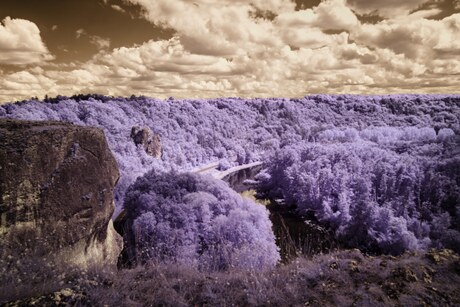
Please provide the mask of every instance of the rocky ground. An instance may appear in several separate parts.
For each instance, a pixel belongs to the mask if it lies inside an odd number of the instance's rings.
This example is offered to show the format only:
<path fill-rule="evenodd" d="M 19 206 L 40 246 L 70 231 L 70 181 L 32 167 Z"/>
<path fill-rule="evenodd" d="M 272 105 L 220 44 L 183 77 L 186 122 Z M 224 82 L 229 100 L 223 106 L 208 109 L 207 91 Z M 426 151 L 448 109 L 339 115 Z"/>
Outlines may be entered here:
<path fill-rule="evenodd" d="M 150 265 L 116 272 L 94 269 L 83 274 L 61 274 L 59 282 L 54 281 L 55 288 L 47 294 L 8 302 L 3 306 L 65 306 L 69 305 L 84 306 L 88 305 L 103 306 L 186 306 L 191 305 L 224 306 L 262 305 L 285 306 L 460 306 L 460 257 L 449 250 L 433 250 L 423 253 L 407 253 L 398 257 L 388 256 L 367 256 L 356 250 L 344 250 L 316 256 L 310 259 L 299 258 L 288 264 L 266 272 L 237 271 L 214 273 L 199 272 L 188 267 Z"/>

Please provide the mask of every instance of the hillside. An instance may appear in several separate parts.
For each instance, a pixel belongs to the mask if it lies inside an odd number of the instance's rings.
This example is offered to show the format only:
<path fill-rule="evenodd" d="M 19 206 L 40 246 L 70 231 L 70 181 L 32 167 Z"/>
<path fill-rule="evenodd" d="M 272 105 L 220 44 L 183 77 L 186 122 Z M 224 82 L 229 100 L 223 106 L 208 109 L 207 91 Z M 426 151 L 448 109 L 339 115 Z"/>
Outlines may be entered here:
<path fill-rule="evenodd" d="M 458 288 L 450 286 L 458 281 L 458 254 L 460 250 L 460 95 L 398 95 L 376 96 L 341 95 L 334 96 L 318 95 L 294 99 L 253 99 L 225 98 L 201 100 L 162 100 L 144 97 L 119 98 L 95 94 L 16 102 L 0 106 L 0 118 L 46 121 L 51 120 L 101 128 L 119 167 L 120 177 L 114 189 L 115 216 L 123 212 L 116 228 L 123 235 L 124 249 L 118 263 L 123 270 L 102 280 L 97 276 L 87 284 L 86 277 L 68 281 L 75 286 L 70 291 L 85 303 L 112 303 L 118 300 L 158 304 L 169 298 L 180 304 L 227 304 L 231 301 L 254 305 L 271 304 L 284 305 L 291 295 L 296 304 L 333 305 L 343 299 L 343 304 L 435 304 L 448 305 L 459 300 Z M 225 175 L 228 168 L 255 164 L 259 173 L 247 183 L 266 201 L 258 202 L 241 196 L 226 183 L 205 173 L 215 168 Z M 318 230 L 314 240 L 306 232 L 305 237 L 284 219 L 273 218 L 275 208 L 282 214 L 288 213 L 300 224 L 307 224 L 313 231 Z M 331 240 L 333 248 L 324 250 L 316 246 L 299 247 L 299 242 L 309 244 L 323 239 Z M 48 293 L 63 288 L 51 284 L 44 287 Z M 160 276 L 165 285 L 156 284 L 151 276 Z M 286 248 L 293 250 L 291 257 L 282 254 Z M 312 251 L 327 252 L 316 257 Z M 244 184 L 235 181 L 239 191 Z M 143 291 L 145 285 L 156 291 Z M 287 290 L 277 292 L 281 284 Z M 303 294 L 301 287 L 309 287 Z"/>

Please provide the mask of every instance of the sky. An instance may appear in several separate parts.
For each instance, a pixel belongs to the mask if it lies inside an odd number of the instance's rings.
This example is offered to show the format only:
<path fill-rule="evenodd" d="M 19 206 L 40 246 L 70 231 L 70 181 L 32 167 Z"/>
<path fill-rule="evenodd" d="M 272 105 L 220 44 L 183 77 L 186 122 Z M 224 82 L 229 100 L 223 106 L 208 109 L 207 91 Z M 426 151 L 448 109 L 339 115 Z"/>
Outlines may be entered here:
<path fill-rule="evenodd" d="M 460 0 L 186 0 L 0 0 L 0 103 L 37 97 L 94 93 L 117 96 L 143 95 L 160 98 L 259 97 L 299 97 L 317 93 L 340 94 L 460 93 Z"/>

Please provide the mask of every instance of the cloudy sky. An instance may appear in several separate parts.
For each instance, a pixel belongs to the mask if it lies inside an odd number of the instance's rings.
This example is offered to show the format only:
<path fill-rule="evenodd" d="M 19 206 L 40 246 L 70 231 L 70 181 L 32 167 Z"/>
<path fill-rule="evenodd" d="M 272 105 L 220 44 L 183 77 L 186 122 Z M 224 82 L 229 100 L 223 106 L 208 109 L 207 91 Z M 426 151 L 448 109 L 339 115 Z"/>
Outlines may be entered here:
<path fill-rule="evenodd" d="M 98 93 L 118 96 L 145 95 L 162 98 L 172 97 L 220 97 L 224 96 L 261 97 L 297 97 L 315 93 L 360 93 L 364 94 L 409 93 L 460 93 L 460 0 L 191 0 L 0 0 L 0 103 L 28 98 L 85 93 Z"/>

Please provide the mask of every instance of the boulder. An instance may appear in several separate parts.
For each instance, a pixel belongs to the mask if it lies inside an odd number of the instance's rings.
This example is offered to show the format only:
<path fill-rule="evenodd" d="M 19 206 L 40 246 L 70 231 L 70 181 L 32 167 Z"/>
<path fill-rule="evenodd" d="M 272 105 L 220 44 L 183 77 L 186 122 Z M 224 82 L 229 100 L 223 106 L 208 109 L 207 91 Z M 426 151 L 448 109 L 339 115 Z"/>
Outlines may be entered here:
<path fill-rule="evenodd" d="M 114 210 L 113 189 L 119 177 L 117 164 L 108 147 L 103 131 L 97 128 L 82 127 L 60 122 L 36 122 L 0 119 L 0 260 L 25 257 L 52 258 L 56 263 L 60 261 L 81 266 L 100 263 L 115 265 L 122 246 L 122 239 L 114 230 L 111 217 Z"/>
<path fill-rule="evenodd" d="M 162 152 L 161 142 L 160 135 L 153 133 L 151 129 L 146 126 L 142 127 L 138 126 L 133 126 L 131 132 L 131 137 L 136 145 L 141 145 L 144 149 L 147 154 L 156 158 L 159 159 L 161 158 Z"/>

